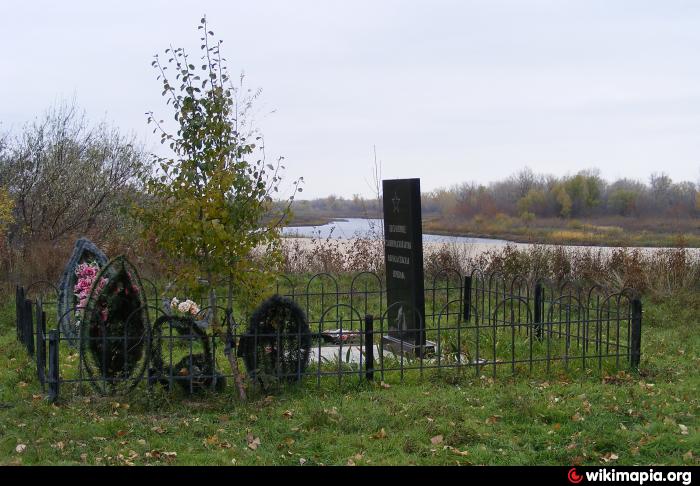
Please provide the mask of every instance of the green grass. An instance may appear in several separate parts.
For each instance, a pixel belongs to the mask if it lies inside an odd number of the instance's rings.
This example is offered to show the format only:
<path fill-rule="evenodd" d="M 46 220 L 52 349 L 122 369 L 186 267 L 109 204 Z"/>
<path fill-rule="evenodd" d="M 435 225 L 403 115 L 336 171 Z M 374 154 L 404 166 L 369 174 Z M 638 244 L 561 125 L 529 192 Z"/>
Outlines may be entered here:
<path fill-rule="evenodd" d="M 496 381 L 487 376 L 476 377 L 473 372 L 409 373 L 402 384 L 393 374 L 387 385 L 346 380 L 341 384 L 331 378 L 323 381 L 319 391 L 313 381 L 266 396 L 257 392 L 247 404 L 237 400 L 230 384 L 224 393 L 194 398 L 156 388 L 155 393 L 106 398 L 76 394 L 66 387 L 57 406 L 47 403 L 35 377 L 35 368 L 15 339 L 12 304 L 3 306 L 0 322 L 0 464 L 327 464 L 626 464 L 700 464 L 700 436 L 698 426 L 700 378 L 697 371 L 700 360 L 700 298 L 697 294 L 684 294 L 663 302 L 645 301 L 642 342 L 642 365 L 639 373 L 566 373 L 560 369 L 548 376 L 541 372 L 509 376 L 505 366 Z M 16 452 L 19 444 L 27 446 L 23 452 Z"/>

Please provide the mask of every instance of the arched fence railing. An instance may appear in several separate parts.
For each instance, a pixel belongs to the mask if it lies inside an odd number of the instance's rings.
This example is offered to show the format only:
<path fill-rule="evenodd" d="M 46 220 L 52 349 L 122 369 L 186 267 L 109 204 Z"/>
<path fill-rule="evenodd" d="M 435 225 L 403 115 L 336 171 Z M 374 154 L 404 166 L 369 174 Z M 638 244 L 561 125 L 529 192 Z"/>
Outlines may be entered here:
<path fill-rule="evenodd" d="M 407 303 L 388 302 L 383 278 L 372 272 L 344 275 L 280 276 L 270 291 L 295 303 L 306 318 L 305 326 L 291 329 L 261 328 L 254 326 L 246 309 L 223 291 L 212 308 L 207 293 L 192 298 L 202 304 L 198 314 L 188 319 L 173 314 L 168 303 L 172 297 L 155 282 L 146 279 L 142 306 L 114 332 L 102 327 L 102 331 L 73 333 L 71 337 L 61 331 L 57 288 L 48 281 L 16 287 L 16 337 L 34 359 L 38 384 L 54 400 L 65 385 L 106 394 L 160 386 L 192 393 L 208 389 L 222 391 L 244 372 L 248 377 L 248 388 L 267 390 L 302 381 L 320 387 L 329 376 L 339 383 L 346 379 L 392 381 L 450 369 L 476 378 L 523 374 L 546 376 L 554 372 L 611 372 L 622 367 L 638 368 L 641 356 L 642 303 L 639 295 L 631 289 L 613 290 L 597 285 L 585 286 L 577 282 L 561 283 L 473 271 L 466 275 L 447 268 L 425 282 L 425 315 Z M 412 316 L 408 328 L 396 329 L 395 309 L 400 306 Z M 390 343 L 386 336 L 407 336 L 411 339 Z M 72 308 L 62 311 L 76 317 L 81 309 Z M 422 343 L 408 342 L 415 336 L 421 336 Z M 139 318 L 139 328 L 130 320 Z"/>

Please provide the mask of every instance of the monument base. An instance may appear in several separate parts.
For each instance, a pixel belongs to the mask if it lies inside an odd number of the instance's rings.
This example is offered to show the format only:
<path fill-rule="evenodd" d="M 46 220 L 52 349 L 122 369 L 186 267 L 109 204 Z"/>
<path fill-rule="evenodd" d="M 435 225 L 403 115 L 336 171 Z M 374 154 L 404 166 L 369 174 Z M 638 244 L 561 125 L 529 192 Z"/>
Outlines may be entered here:
<path fill-rule="evenodd" d="M 424 345 L 418 345 L 412 342 L 403 340 L 389 335 L 384 335 L 382 338 L 383 347 L 386 349 L 399 356 L 403 353 L 404 356 L 413 357 L 424 358 L 435 353 L 436 345 L 434 342 L 426 341 Z"/>

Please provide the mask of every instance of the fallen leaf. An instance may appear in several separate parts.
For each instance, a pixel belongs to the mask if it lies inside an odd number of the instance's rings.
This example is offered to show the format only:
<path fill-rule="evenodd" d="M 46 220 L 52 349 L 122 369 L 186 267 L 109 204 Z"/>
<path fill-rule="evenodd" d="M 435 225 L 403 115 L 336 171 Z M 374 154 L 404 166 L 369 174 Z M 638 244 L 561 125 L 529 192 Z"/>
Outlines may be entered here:
<path fill-rule="evenodd" d="M 391 385 L 386 383 L 382 381 L 381 380 L 380 386 L 385 389 L 387 389 L 391 388 Z"/>
<path fill-rule="evenodd" d="M 592 407 L 589 401 L 585 400 L 583 402 L 583 409 L 586 414 L 590 414 L 591 412 Z"/>
<path fill-rule="evenodd" d="M 347 466 L 354 466 L 356 465 L 354 461 L 352 459 L 348 459 L 346 465 Z"/>
<path fill-rule="evenodd" d="M 381 430 L 371 436 L 374 439 L 383 439 L 387 437 L 387 435 L 384 428 L 381 428 Z"/>
<path fill-rule="evenodd" d="M 493 415 L 493 416 L 488 417 L 485 422 L 486 424 L 491 425 L 492 425 L 498 422 L 500 418 L 502 418 L 503 417 L 497 415 Z"/>
<path fill-rule="evenodd" d="M 257 450 L 257 449 L 261 444 L 260 438 L 258 437 L 254 437 L 250 432 L 247 436 L 247 447 L 251 449 L 252 450 Z"/>
<path fill-rule="evenodd" d="M 600 457 L 601 460 L 607 463 L 618 459 L 619 458 L 617 454 L 610 452 L 607 453 Z"/>
<path fill-rule="evenodd" d="M 577 422 L 583 421 L 585 420 L 583 416 L 578 412 L 576 412 L 571 418 L 572 421 Z"/>
<path fill-rule="evenodd" d="M 165 460 L 173 460 L 176 456 L 177 458 L 177 452 L 173 452 L 162 452 L 161 455 L 167 459 Z"/>
<path fill-rule="evenodd" d="M 461 451 L 451 446 L 444 446 L 444 450 L 448 450 L 456 454 L 464 457 L 469 455 L 469 452 L 467 451 Z"/>
<path fill-rule="evenodd" d="M 431 438 L 430 441 L 434 446 L 443 442 L 443 437 L 442 435 L 438 435 Z"/>
<path fill-rule="evenodd" d="M 692 460 L 694 456 L 692 450 L 689 451 L 683 455 L 683 458 L 687 460 Z"/>
<path fill-rule="evenodd" d="M 687 435 L 689 434 L 688 427 L 682 424 L 678 424 L 678 426 L 682 435 Z"/>
<path fill-rule="evenodd" d="M 18 444 L 15 449 L 16 452 L 20 454 L 25 452 L 27 447 L 25 444 Z"/>
<path fill-rule="evenodd" d="M 284 418 L 289 419 L 293 417 L 293 411 L 289 410 L 285 410 L 282 415 Z"/>
<path fill-rule="evenodd" d="M 302 466 L 308 461 L 304 458 L 300 458 L 299 461 L 300 465 L 302 465 Z"/>

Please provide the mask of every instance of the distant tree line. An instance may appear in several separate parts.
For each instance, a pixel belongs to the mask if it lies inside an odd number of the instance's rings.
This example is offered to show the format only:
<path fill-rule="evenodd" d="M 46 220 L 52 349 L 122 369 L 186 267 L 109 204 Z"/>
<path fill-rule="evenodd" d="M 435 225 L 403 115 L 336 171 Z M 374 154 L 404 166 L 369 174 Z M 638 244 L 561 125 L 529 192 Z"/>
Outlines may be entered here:
<path fill-rule="evenodd" d="M 647 184 L 626 178 L 610 183 L 601 178 L 597 171 L 590 170 L 582 171 L 572 176 L 559 177 L 536 174 L 529 169 L 525 169 L 503 180 L 486 185 L 473 183 L 463 183 L 447 189 L 438 189 L 423 196 L 425 210 L 469 218 L 477 215 L 490 216 L 500 213 L 524 218 L 543 217 L 580 218 L 602 216 L 691 218 L 700 215 L 700 185 L 689 181 L 675 182 L 665 174 L 653 174 Z"/>
<path fill-rule="evenodd" d="M 525 169 L 503 180 L 486 184 L 467 182 L 422 193 L 422 209 L 424 215 L 449 215 L 464 219 L 470 219 L 477 216 L 493 216 L 500 214 L 526 219 L 539 218 L 579 218 L 609 216 L 644 218 L 658 217 L 693 218 L 700 216 L 700 184 L 688 181 L 675 182 L 666 174 L 653 174 L 647 183 L 627 178 L 619 179 L 613 182 L 605 181 L 596 170 L 585 170 L 571 176 L 560 177 L 536 174 L 531 169 Z M 379 202 L 373 199 L 364 199 L 357 195 L 350 199 L 332 195 L 325 198 L 297 202 L 294 209 L 301 217 L 313 214 L 341 217 L 379 217 L 381 210 Z"/>

